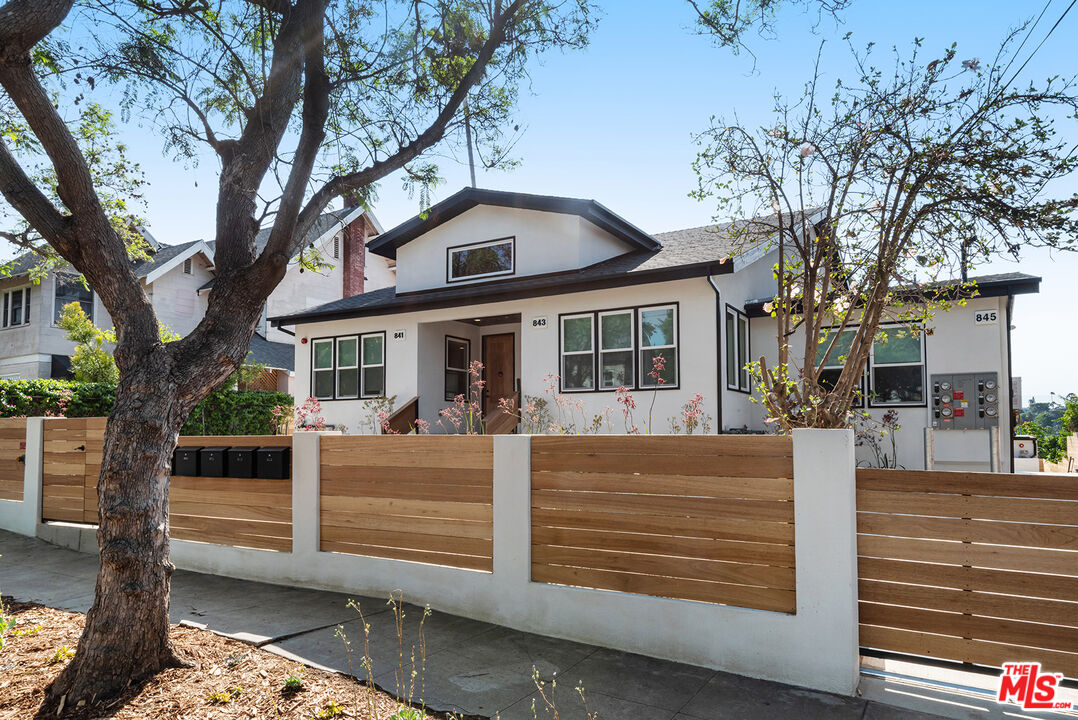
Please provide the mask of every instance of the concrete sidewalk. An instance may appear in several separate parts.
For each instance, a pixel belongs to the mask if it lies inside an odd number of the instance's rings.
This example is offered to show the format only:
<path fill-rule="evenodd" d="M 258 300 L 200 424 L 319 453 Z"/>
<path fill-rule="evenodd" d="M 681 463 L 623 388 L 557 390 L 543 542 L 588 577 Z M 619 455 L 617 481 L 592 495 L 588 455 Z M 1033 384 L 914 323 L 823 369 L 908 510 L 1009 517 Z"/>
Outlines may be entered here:
<path fill-rule="evenodd" d="M 532 703 L 536 701 L 539 717 L 545 717 L 532 677 L 536 670 L 545 681 L 557 674 L 559 712 L 567 720 L 585 716 L 574 687 L 583 686 L 590 711 L 603 720 L 693 720 L 789 718 L 852 720 L 928 720 L 939 717 L 859 698 L 842 697 L 602 648 L 530 634 L 434 611 L 425 624 L 427 658 L 421 695 L 431 709 L 506 720 L 532 719 Z M 172 621 L 194 623 L 303 662 L 348 673 L 348 654 L 337 630 L 340 626 L 361 658 L 364 629 L 356 611 L 347 607 L 349 595 L 269 585 L 177 570 L 172 580 Z M 98 558 L 54 546 L 44 542 L 0 531 L 0 591 L 9 596 L 82 613 L 91 605 Z M 370 627 L 370 649 L 376 685 L 393 694 L 399 653 L 394 617 L 385 599 L 356 597 Z M 405 606 L 405 674 L 412 645 L 417 643 L 421 607 Z"/>

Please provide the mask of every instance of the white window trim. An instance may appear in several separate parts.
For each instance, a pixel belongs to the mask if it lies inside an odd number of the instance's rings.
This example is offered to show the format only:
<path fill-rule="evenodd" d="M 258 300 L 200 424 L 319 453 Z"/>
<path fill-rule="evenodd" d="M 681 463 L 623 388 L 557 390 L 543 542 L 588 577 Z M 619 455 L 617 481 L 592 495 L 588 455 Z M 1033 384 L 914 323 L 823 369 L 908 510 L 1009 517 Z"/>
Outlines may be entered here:
<path fill-rule="evenodd" d="M 386 395 L 386 334 L 380 331 L 362 334 L 358 336 L 358 354 L 357 358 L 360 364 L 360 397 L 366 399 Z M 377 363 L 366 363 L 364 348 L 364 340 L 369 337 L 378 337 L 381 341 L 381 361 Z M 368 393 L 366 386 L 366 370 L 370 368 L 382 368 L 382 387 L 379 393 Z"/>
<path fill-rule="evenodd" d="M 360 373 L 359 367 L 361 350 L 358 336 L 344 336 L 335 339 L 334 372 L 334 377 L 335 399 L 358 399 L 361 389 L 361 380 L 357 376 L 357 394 L 353 395 L 342 395 L 340 388 L 340 374 L 342 370 L 356 370 L 358 376 Z M 344 342 L 352 341 L 356 343 L 356 364 L 347 366 L 344 366 L 339 363 L 340 356 L 340 345 Z"/>
<path fill-rule="evenodd" d="M 331 337 L 322 339 L 312 340 L 311 371 L 311 382 L 312 386 L 310 389 L 311 395 L 320 400 L 325 399 L 335 399 L 335 395 L 322 396 L 316 395 L 317 383 L 315 379 L 315 373 L 320 372 L 330 372 L 334 378 L 334 388 L 335 390 L 336 377 L 335 364 L 336 366 L 335 345 L 335 340 Z M 321 367 L 317 366 L 317 347 L 321 344 L 328 344 L 331 351 L 330 363 L 328 367 Z"/>
<path fill-rule="evenodd" d="M 24 327 L 30 324 L 29 309 L 30 298 L 33 296 L 31 284 L 22 286 L 3 291 L 0 295 L 0 329 L 6 330 Z M 13 324 L 9 322 L 9 318 L 12 306 L 12 301 L 10 298 L 16 293 L 21 293 L 22 297 L 22 311 L 23 319 L 21 323 L 17 324 Z"/>
<path fill-rule="evenodd" d="M 664 389 L 668 388 L 675 389 L 680 386 L 680 357 L 674 361 L 674 383 L 653 384 L 648 374 L 653 368 L 643 369 L 644 350 L 659 350 L 672 349 L 679 354 L 679 317 L 677 304 L 661 304 L 663 305 L 642 306 L 637 309 L 637 330 L 640 341 L 636 359 L 638 376 L 636 386 L 641 390 L 652 390 L 658 388 Z M 655 345 L 645 345 L 645 336 L 642 329 L 644 312 L 655 310 L 665 310 L 670 309 L 673 314 L 673 344 Z"/>
<path fill-rule="evenodd" d="M 923 329 L 918 329 L 920 352 L 919 362 L 877 363 L 875 359 L 875 338 L 870 349 L 869 361 L 867 366 L 868 376 L 867 384 L 869 388 L 868 406 L 873 408 L 880 407 L 926 407 L 928 398 L 927 385 L 926 335 Z M 909 401 L 895 402 L 879 400 L 876 395 L 875 386 L 875 375 L 874 371 L 877 367 L 884 368 L 911 367 L 921 367 L 922 400 L 918 401 Z M 903 325 L 880 326 L 880 331 L 887 332 L 895 330 L 907 333 L 912 329 L 907 326 Z"/>
<path fill-rule="evenodd" d="M 448 283 L 462 282 L 493 277 L 512 275 L 516 273 L 515 236 L 488 241 L 448 248 L 447 257 L 446 277 Z M 506 244 L 510 246 L 511 252 L 511 268 L 506 270 L 455 277 L 453 273 L 453 257 L 455 253 Z"/>
<path fill-rule="evenodd" d="M 560 353 L 559 360 L 562 390 L 575 391 L 592 391 L 596 389 L 597 384 L 595 376 L 596 370 L 596 361 L 597 341 L 595 336 L 596 328 L 595 313 L 589 312 L 570 315 L 562 315 L 560 319 Z M 566 385 L 565 370 L 565 357 L 571 355 L 587 355 L 592 357 L 593 376 L 592 377 L 593 383 L 592 387 L 571 387 Z M 590 324 L 591 336 L 591 350 L 565 351 L 565 322 L 572 319 L 587 318 Z"/>
<path fill-rule="evenodd" d="M 596 378 L 598 389 L 603 390 L 617 389 L 617 386 L 603 384 L 603 354 L 618 352 L 628 352 L 633 356 L 631 363 L 635 373 L 636 357 L 636 322 L 634 309 L 623 309 L 621 310 L 603 311 L 598 313 L 598 322 L 595 333 L 598 357 L 598 377 Z M 629 325 L 630 329 L 629 347 L 606 348 L 602 347 L 602 329 L 604 317 L 629 315 L 630 321 Z M 635 377 L 629 386 L 635 386 Z"/>
<path fill-rule="evenodd" d="M 471 363 L 471 339 L 454 336 L 446 335 L 444 342 L 444 357 L 445 373 L 461 373 L 465 379 L 465 394 L 467 395 L 467 383 L 470 361 Z M 466 348 L 466 354 L 465 367 L 461 368 L 450 366 L 449 351 L 450 342 L 454 342 L 463 343 Z M 457 396 L 447 397 L 449 395 L 448 388 L 443 387 L 443 398 L 447 401 L 451 401 Z M 444 375 L 443 377 L 443 386 L 444 384 Z"/>

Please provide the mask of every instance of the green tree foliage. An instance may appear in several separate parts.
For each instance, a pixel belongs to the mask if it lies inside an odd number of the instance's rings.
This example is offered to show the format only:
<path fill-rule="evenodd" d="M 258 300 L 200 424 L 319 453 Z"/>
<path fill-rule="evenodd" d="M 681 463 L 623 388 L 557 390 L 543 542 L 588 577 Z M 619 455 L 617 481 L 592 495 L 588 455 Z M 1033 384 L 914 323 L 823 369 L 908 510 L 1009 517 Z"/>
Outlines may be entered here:
<path fill-rule="evenodd" d="M 83 383 L 105 383 L 115 386 L 119 379 L 119 373 L 110 348 L 116 345 L 115 329 L 102 330 L 93 323 L 79 302 L 72 302 L 63 306 L 58 324 L 66 333 L 66 338 L 77 344 L 71 359 L 71 369 L 76 381 Z M 178 340 L 182 337 L 164 324 L 159 323 L 159 334 L 161 342 L 166 343 Z"/>
<path fill-rule="evenodd" d="M 1016 83 L 1010 69 L 1021 27 L 1005 39 L 993 60 L 961 59 L 953 44 L 928 61 L 922 60 L 920 39 L 906 58 L 896 50 L 892 68 L 876 66 L 869 47 L 861 53 L 851 47 L 858 74 L 852 83 L 841 80 L 825 90 L 819 63 L 801 98 L 776 100 L 771 127 L 746 127 L 735 118 L 717 121 L 699 138 L 703 147 L 695 164 L 699 179 L 698 198 L 717 201 L 720 217 L 748 218 L 730 227 L 742 250 L 766 248 L 777 252 L 777 293 L 771 305 L 779 351 L 775 366 L 756 365 L 755 376 L 769 414 L 781 428 L 847 426 L 871 349 L 880 338 L 881 322 L 900 322 L 911 332 L 920 332 L 937 308 L 976 294 L 976 288 L 959 281 L 970 267 L 999 255 L 1016 256 L 1031 246 L 1076 250 L 1078 195 L 1061 194 L 1055 181 L 1078 168 L 1072 141 L 1056 127 L 1077 118 L 1076 78 L 1049 78 L 1039 85 Z M 839 377 L 820 380 L 830 359 L 842 360 Z"/>
<path fill-rule="evenodd" d="M 89 383 L 52 379 L 34 380 L 0 380 L 0 417 L 64 416 L 69 417 L 101 417 L 110 415 L 115 398 L 116 386 L 105 383 Z M 278 421 L 273 412 L 275 406 L 284 406 L 286 415 L 290 415 L 293 402 L 292 396 L 285 393 L 237 390 L 229 386 L 213 393 L 198 404 L 180 431 L 184 435 L 242 435 L 275 434 Z"/>

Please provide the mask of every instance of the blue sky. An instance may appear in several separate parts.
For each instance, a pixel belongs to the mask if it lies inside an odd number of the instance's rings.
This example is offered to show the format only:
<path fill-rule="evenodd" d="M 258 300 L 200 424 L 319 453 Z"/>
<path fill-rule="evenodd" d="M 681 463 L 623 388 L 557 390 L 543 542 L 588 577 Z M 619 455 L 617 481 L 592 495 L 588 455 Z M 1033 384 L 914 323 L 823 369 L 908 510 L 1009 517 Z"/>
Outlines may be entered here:
<path fill-rule="evenodd" d="M 812 33 L 817 16 L 790 9 L 781 16 L 776 39 L 748 38 L 757 59 L 714 48 L 706 38 L 693 35 L 691 8 L 681 0 L 605 0 L 603 16 L 588 50 L 549 55 L 533 70 L 531 88 L 522 95 L 518 116 L 525 131 L 514 151 L 524 164 L 513 172 L 479 172 L 479 186 L 596 199 L 644 229 L 655 232 L 708 223 L 715 208 L 687 197 L 696 182 L 690 165 L 697 150 L 692 137 L 707 126 L 711 116 L 737 112 L 744 123 L 767 124 L 774 91 L 795 97 L 809 78 L 820 39 L 827 38 L 822 64 L 828 86 L 838 77 L 851 77 L 848 48 L 841 38 L 849 30 L 858 48 L 874 40 L 881 63 L 892 45 L 907 53 L 913 36 L 924 37 L 926 56 L 957 41 L 961 58 L 991 59 L 1005 31 L 1041 10 L 1042 0 L 998 2 L 949 1 L 886 3 L 875 0 L 856 0 L 838 25 L 827 19 Z M 1041 295 L 1019 297 L 1015 311 L 1014 372 L 1024 378 L 1026 398 L 1078 390 L 1078 328 L 1065 326 L 1064 316 L 1075 317 L 1074 281 L 1078 278 L 1078 254 L 1053 257 L 1043 252 L 1032 253 L 1019 265 L 998 262 L 978 272 L 1004 272 L 1017 269 L 1044 277 Z M 132 126 L 124 132 L 151 183 L 148 194 L 150 230 L 167 244 L 213 236 L 217 164 L 210 156 L 193 168 L 162 158 L 160 138 L 147 128 Z M 1026 79 L 1078 72 L 1073 53 L 1078 41 L 1078 11 L 1071 12 L 1022 73 Z M 398 177 L 382 182 L 375 212 L 386 229 L 416 214 L 418 201 L 403 190 Z M 434 197 L 444 198 L 468 183 L 467 167 L 448 157 L 441 163 L 444 182 Z M 1023 54 L 1028 53 L 1068 5 L 1064 0 L 1054 0 Z M 1072 191 L 1078 189 L 1078 179 L 1065 184 Z"/>

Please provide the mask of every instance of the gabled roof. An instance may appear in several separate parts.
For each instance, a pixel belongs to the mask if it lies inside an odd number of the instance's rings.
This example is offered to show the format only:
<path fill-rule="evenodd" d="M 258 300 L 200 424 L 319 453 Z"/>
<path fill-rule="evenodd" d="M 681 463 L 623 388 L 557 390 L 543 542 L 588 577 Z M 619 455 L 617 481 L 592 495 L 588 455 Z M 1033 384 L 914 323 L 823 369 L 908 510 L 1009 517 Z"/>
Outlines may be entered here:
<path fill-rule="evenodd" d="M 395 260 L 398 248 L 436 227 L 479 205 L 487 205 L 577 215 L 634 247 L 643 250 L 657 250 L 660 244 L 654 238 L 596 201 L 580 199 L 473 188 L 467 187 L 433 206 L 424 214 L 418 215 L 387 232 L 368 244 L 371 252 Z"/>

